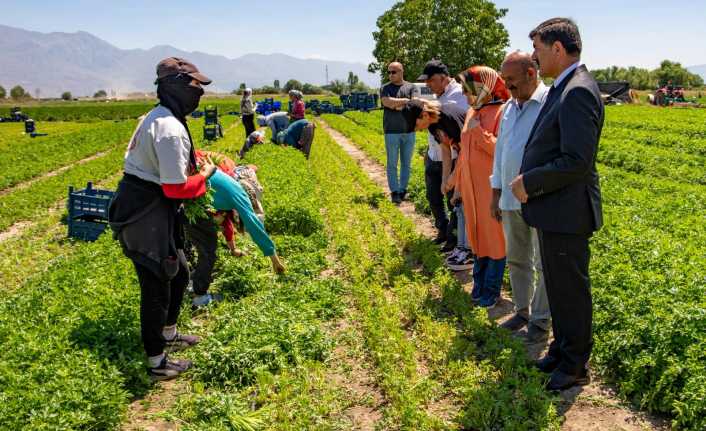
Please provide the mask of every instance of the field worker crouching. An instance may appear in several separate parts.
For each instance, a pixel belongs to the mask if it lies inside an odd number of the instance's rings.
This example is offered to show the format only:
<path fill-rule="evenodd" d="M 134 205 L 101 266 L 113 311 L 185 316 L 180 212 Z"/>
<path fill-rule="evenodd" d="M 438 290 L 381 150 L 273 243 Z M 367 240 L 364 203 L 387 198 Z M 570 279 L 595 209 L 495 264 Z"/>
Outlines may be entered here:
<path fill-rule="evenodd" d="M 309 158 L 312 143 L 314 138 L 315 124 L 306 120 L 299 120 L 290 124 L 287 129 L 278 133 L 276 139 L 277 144 L 291 146 L 298 149 L 304 153 L 307 159 Z"/>
<path fill-rule="evenodd" d="M 195 296 L 191 306 L 196 309 L 221 300 L 223 296 L 207 292 L 212 281 L 212 273 L 216 260 L 218 226 L 220 225 L 232 256 L 243 256 L 242 252 L 235 247 L 234 237 L 236 217 L 244 230 L 248 232 L 265 256 L 270 257 L 274 272 L 283 273 L 285 268 L 276 253 L 274 244 L 264 229 L 264 215 L 260 201 L 262 189 L 256 177 L 254 165 L 238 166 L 227 157 L 213 153 L 197 152 L 198 161 L 212 157 L 219 159 L 218 170 L 209 180 L 209 187 L 214 190 L 213 205 L 216 211 L 212 218 L 202 218 L 191 224 L 185 225 L 188 237 L 197 250 L 198 258 L 193 275 L 193 287 Z"/>
<path fill-rule="evenodd" d="M 271 138 L 272 142 L 275 142 L 276 137 L 279 132 L 286 129 L 290 124 L 289 117 L 287 112 L 279 111 L 281 112 L 275 112 L 265 116 L 260 115 L 257 120 L 260 127 L 269 127 L 271 131 Z"/>

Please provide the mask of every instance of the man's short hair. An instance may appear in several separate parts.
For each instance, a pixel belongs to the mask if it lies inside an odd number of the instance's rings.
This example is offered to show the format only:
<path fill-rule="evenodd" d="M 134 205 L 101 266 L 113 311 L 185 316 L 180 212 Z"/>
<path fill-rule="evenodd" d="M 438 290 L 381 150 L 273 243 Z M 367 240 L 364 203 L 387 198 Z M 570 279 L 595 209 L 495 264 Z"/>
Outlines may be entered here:
<path fill-rule="evenodd" d="M 568 54 L 577 56 L 581 54 L 582 46 L 581 37 L 577 26 L 575 22 L 568 18 L 553 18 L 543 22 L 530 32 L 529 38 L 534 39 L 537 35 L 541 42 L 547 45 L 551 45 L 558 40 L 561 43 Z"/>

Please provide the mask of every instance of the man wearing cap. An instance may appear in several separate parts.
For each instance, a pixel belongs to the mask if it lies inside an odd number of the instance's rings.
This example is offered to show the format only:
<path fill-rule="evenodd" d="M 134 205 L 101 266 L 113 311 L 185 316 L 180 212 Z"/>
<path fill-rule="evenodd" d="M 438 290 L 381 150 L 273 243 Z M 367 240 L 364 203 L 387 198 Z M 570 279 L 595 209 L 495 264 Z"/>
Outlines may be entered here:
<path fill-rule="evenodd" d="M 456 216 L 450 201 L 451 197 L 451 191 L 447 189 L 446 184 L 450 176 L 457 153 L 453 150 L 449 152 L 437 142 L 434 136 L 430 133 L 428 137 L 428 151 L 425 158 L 425 178 L 427 198 L 429 202 L 438 232 L 435 242 L 439 244 L 446 242 L 442 250 L 449 251 L 456 246 L 456 239 L 452 229 L 457 225 Z M 463 93 L 461 84 L 450 78 L 447 66 L 439 60 L 431 60 L 424 67 L 423 74 L 419 76 L 417 80 L 424 83 L 434 93 L 442 106 L 446 106 L 446 110 L 465 114 L 469 108 L 467 100 Z M 446 204 L 451 212 L 451 221 L 447 215 L 447 209 Z M 443 201 L 446 193 L 446 203 Z"/>
<path fill-rule="evenodd" d="M 210 84 L 211 80 L 199 72 L 195 65 L 181 58 L 171 57 L 161 61 L 157 66 L 157 93 L 160 103 L 148 113 L 139 124 L 131 139 L 124 159 L 124 174 L 109 210 L 109 221 L 115 237 L 119 240 L 125 255 L 131 259 L 136 269 L 141 291 L 141 303 L 140 310 L 142 339 L 148 359 L 148 373 L 153 380 L 167 380 L 177 376 L 191 367 L 191 361 L 168 358 L 167 353 L 192 346 L 200 342 L 198 337 L 178 333 L 176 325 L 185 289 L 189 280 L 189 272 L 183 250 L 184 239 L 182 201 L 200 197 L 206 193 L 206 180 L 216 171 L 216 167 L 208 158 L 197 171 L 195 153 L 186 120 L 187 115 L 196 109 L 204 92 L 202 85 Z"/>

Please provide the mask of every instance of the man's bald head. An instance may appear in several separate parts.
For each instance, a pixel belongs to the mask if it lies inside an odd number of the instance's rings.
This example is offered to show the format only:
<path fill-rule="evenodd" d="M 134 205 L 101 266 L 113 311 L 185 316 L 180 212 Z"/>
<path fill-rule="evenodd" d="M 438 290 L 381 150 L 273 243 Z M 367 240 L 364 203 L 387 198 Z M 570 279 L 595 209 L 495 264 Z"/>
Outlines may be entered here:
<path fill-rule="evenodd" d="M 519 50 L 510 53 L 506 56 L 502 64 L 501 68 L 507 66 L 505 65 L 520 67 L 522 71 L 526 73 L 531 67 L 535 72 L 535 76 L 537 76 L 536 71 L 538 70 L 538 66 L 532 58 L 531 54 Z"/>
<path fill-rule="evenodd" d="M 404 79 L 403 75 L 404 71 L 403 65 L 399 62 L 394 62 L 388 63 L 387 69 L 387 73 L 391 83 L 397 84 L 401 83 Z"/>
<path fill-rule="evenodd" d="M 538 84 L 538 66 L 529 53 L 518 51 L 507 54 L 501 66 L 501 75 L 505 82 L 508 89 L 512 95 L 518 102 L 523 103 L 530 98 L 536 89 Z"/>

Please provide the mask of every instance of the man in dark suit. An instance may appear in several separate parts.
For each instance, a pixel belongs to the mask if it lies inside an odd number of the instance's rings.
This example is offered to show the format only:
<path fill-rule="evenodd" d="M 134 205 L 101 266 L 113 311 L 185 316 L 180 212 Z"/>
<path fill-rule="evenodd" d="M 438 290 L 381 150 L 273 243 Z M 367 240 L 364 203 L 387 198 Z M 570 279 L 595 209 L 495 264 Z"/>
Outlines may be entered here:
<path fill-rule="evenodd" d="M 519 176 L 511 182 L 512 193 L 521 201 L 523 217 L 528 224 L 537 228 L 548 299 L 553 320 L 554 339 L 546 356 L 538 361 L 537 366 L 543 371 L 552 374 L 546 388 L 552 390 L 563 390 L 573 386 L 587 384 L 590 380 L 588 364 L 592 346 L 592 304 L 589 273 L 589 237 L 602 226 L 602 213 L 599 180 L 595 165 L 598 146 L 604 119 L 604 108 L 597 85 L 585 66 L 580 65 L 581 41 L 578 29 L 574 22 L 565 18 L 553 18 L 542 23 L 530 33 L 534 48 L 533 58 L 538 62 L 542 76 L 555 79 L 528 140 Z"/>

